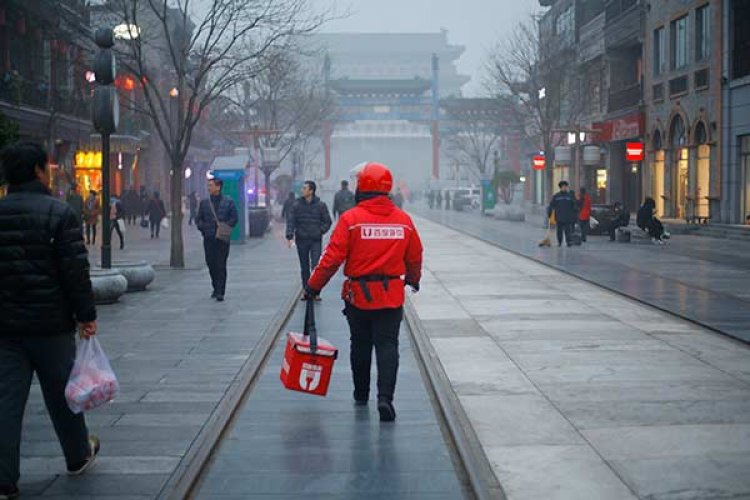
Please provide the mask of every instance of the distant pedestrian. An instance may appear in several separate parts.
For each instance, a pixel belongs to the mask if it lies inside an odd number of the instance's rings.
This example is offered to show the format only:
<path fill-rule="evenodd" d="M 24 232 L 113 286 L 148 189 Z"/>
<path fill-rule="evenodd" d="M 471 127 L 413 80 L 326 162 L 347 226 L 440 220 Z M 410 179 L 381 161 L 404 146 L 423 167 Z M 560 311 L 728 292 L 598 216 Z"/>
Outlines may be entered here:
<path fill-rule="evenodd" d="M 442 205 L 443 201 L 442 192 L 441 190 L 438 190 L 436 196 L 435 202 L 438 209 L 442 209 Z"/>
<path fill-rule="evenodd" d="M 554 211 L 557 228 L 557 236 L 558 246 L 562 246 L 563 234 L 568 247 L 573 246 L 572 237 L 572 232 L 576 219 L 576 201 L 574 195 L 569 190 L 569 185 L 567 181 L 563 180 L 558 183 L 560 191 L 554 195 L 548 208 L 547 212 L 548 218 Z"/>
<path fill-rule="evenodd" d="M 122 204 L 123 220 L 129 225 L 134 225 L 141 211 L 140 200 L 139 195 L 132 186 L 123 193 L 121 202 Z"/>
<path fill-rule="evenodd" d="M 449 191 L 446 191 L 444 201 L 445 199 L 445 208 L 446 210 L 450 209 L 451 200 L 451 196 Z"/>
<path fill-rule="evenodd" d="M 123 218 L 123 212 L 122 203 L 116 196 L 112 196 L 110 200 L 110 235 L 113 231 L 117 233 L 120 241 L 120 250 L 124 249 L 124 238 L 122 230 L 119 223 Z"/>
<path fill-rule="evenodd" d="M 427 195 L 428 201 L 428 205 L 430 209 L 434 209 L 435 199 L 435 192 L 432 190 L 430 190 Z"/>
<path fill-rule="evenodd" d="M 581 231 L 581 242 L 587 242 L 587 236 L 590 232 L 591 229 L 590 222 L 592 206 L 592 201 L 590 196 L 586 191 L 586 189 L 582 187 L 579 191 L 578 208 L 578 218 Z"/>
<path fill-rule="evenodd" d="M 141 186 L 139 194 L 140 207 L 141 219 L 141 226 L 145 228 L 148 226 L 146 214 L 150 200 L 145 186 Z"/>
<path fill-rule="evenodd" d="M 83 228 L 83 221 L 84 201 L 82 196 L 78 192 L 78 188 L 77 184 L 73 184 L 70 188 L 69 192 L 66 198 L 66 201 L 73 211 L 78 221 L 81 228 Z"/>
<path fill-rule="evenodd" d="M 341 189 L 336 194 L 334 198 L 333 212 L 334 218 L 338 219 L 342 214 L 356 205 L 354 194 L 349 190 L 348 186 L 349 184 L 347 180 L 341 180 Z"/>
<path fill-rule="evenodd" d="M 32 143 L 18 143 L 7 147 L 0 153 L 0 162 L 9 186 L 8 195 L 0 201 L 0 499 L 16 498 L 20 493 L 18 488 L 22 423 L 33 376 L 38 380 L 48 412 L 64 455 L 68 474 L 81 475 L 93 464 L 100 447 L 98 438 L 89 434 L 83 413 L 75 414 L 68 407 L 65 395 L 65 387 L 74 364 L 76 351 L 75 334 L 76 327 L 84 339 L 97 334 L 96 316 L 87 252 L 80 229 L 80 221 L 70 206 L 54 198 L 48 189 L 50 174 L 47 164 L 47 154 L 40 145 Z"/>
<path fill-rule="evenodd" d="M 84 205 L 83 215 L 85 226 L 86 244 L 96 245 L 97 225 L 101 210 L 98 194 L 95 190 L 90 190 L 89 195 Z"/>
<path fill-rule="evenodd" d="M 157 238 L 158 239 L 160 235 L 161 222 L 167 215 L 166 209 L 163 200 L 160 199 L 160 195 L 158 192 L 154 192 L 152 197 L 147 206 L 146 211 L 150 226 L 151 239 Z"/>
<path fill-rule="evenodd" d="M 614 213 L 610 224 L 608 228 L 609 239 L 613 242 L 616 241 L 616 233 L 618 228 L 623 227 L 628 227 L 630 223 L 630 212 L 625 208 L 621 202 L 615 202 L 613 209 Z"/>
<path fill-rule="evenodd" d="M 285 222 L 287 218 L 295 201 L 295 196 L 294 192 L 289 192 L 287 198 L 284 202 L 282 209 L 281 216 Z"/>
<path fill-rule="evenodd" d="M 373 347 L 376 353 L 377 371 L 378 409 L 381 421 L 392 421 L 397 417 L 393 403 L 399 363 L 399 329 L 403 317 L 404 289 L 407 285 L 418 291 L 421 277 L 422 245 L 416 229 L 410 217 L 395 206 L 388 196 L 392 186 L 392 175 L 387 167 L 378 163 L 367 163 L 358 174 L 356 194 L 358 205 L 340 218 L 322 259 L 306 284 L 306 295 L 316 297 L 343 263 L 346 277 L 342 292 L 345 303 L 344 313 L 349 324 L 351 348 L 350 357 L 354 386 L 355 405 L 364 406 L 369 402 L 370 378 Z"/>
<path fill-rule="evenodd" d="M 637 215 L 637 223 L 638 227 L 647 232 L 652 239 L 653 244 L 664 244 L 664 240 L 669 238 L 669 233 L 666 232 L 662 223 L 656 216 L 656 204 L 654 199 L 650 197 L 646 197 L 643 204 L 639 209 Z"/>
<path fill-rule="evenodd" d="M 287 219 L 286 236 L 290 248 L 296 243 L 300 263 L 302 284 L 305 287 L 310 276 L 311 269 L 315 267 L 320 259 L 322 248 L 322 237 L 331 227 L 332 221 L 326 205 L 316 195 L 316 183 L 309 180 L 304 182 L 301 191 L 301 198 L 297 199 L 293 205 Z M 303 300 L 309 298 L 304 295 Z"/>
<path fill-rule="evenodd" d="M 393 196 L 393 203 L 400 209 L 403 207 L 404 199 L 403 195 L 399 187 L 396 192 Z"/>
<path fill-rule="evenodd" d="M 192 191 L 189 196 L 188 200 L 189 206 L 189 225 L 192 225 L 195 220 L 197 215 L 198 205 L 199 200 L 196 192 Z"/>
<path fill-rule="evenodd" d="M 208 181 L 209 198 L 201 201 L 196 219 L 196 225 L 203 235 L 205 256 L 211 279 L 213 290 L 211 297 L 220 302 L 225 298 L 227 275 L 227 263 L 230 247 L 228 235 L 221 232 L 220 226 L 233 228 L 237 225 L 239 218 L 237 210 L 233 200 L 229 197 L 222 195 L 223 181 L 214 177 Z"/>

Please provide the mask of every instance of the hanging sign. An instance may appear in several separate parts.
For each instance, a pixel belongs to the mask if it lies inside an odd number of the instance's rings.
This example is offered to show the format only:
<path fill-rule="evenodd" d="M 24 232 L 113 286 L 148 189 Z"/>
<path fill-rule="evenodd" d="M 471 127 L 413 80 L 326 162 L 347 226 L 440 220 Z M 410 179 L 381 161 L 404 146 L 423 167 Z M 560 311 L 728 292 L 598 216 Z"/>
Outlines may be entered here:
<path fill-rule="evenodd" d="M 545 156 L 543 155 L 535 155 L 533 158 L 533 169 L 537 171 L 539 171 L 544 170 L 546 165 Z"/>
<path fill-rule="evenodd" d="M 630 143 L 626 143 L 626 161 L 642 161 L 644 158 L 644 147 L 643 143 L 637 142 Z"/>

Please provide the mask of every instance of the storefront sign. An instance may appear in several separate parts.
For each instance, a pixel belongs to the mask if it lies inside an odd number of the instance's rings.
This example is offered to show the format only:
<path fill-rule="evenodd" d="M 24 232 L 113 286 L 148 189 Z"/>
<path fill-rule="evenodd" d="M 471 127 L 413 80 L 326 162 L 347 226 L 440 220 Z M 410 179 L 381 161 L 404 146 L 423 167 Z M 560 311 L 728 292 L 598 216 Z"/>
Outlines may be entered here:
<path fill-rule="evenodd" d="M 644 115 L 641 113 L 635 113 L 623 117 L 604 122 L 593 124 L 593 128 L 599 131 L 594 138 L 594 142 L 605 142 L 620 141 L 630 139 L 634 139 L 642 136 L 644 127 Z"/>
<path fill-rule="evenodd" d="M 540 171 L 545 169 L 546 163 L 545 156 L 543 155 L 535 155 L 533 158 L 533 169 L 537 171 Z"/>
<path fill-rule="evenodd" d="M 643 143 L 637 142 L 627 142 L 626 145 L 626 160 L 632 162 L 643 161 L 644 157 L 644 148 Z"/>

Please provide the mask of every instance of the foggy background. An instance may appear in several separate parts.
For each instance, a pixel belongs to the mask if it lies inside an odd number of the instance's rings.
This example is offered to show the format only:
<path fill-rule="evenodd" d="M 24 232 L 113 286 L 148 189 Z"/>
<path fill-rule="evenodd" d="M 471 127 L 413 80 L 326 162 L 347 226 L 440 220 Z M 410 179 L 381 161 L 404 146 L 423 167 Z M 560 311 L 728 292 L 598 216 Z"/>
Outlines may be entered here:
<path fill-rule="evenodd" d="M 352 14 L 344 19 L 334 20 L 326 24 L 321 31 L 326 32 L 420 32 L 437 32 L 442 28 L 447 29 L 450 43 L 465 46 L 466 50 L 457 63 L 459 73 L 470 76 L 473 80 L 463 87 L 464 97 L 475 97 L 485 94 L 481 85 L 482 69 L 487 52 L 498 39 L 502 38 L 527 16 L 539 9 L 538 0 L 330 0 L 316 0 L 315 4 L 332 7 L 339 13 L 348 11 Z"/>

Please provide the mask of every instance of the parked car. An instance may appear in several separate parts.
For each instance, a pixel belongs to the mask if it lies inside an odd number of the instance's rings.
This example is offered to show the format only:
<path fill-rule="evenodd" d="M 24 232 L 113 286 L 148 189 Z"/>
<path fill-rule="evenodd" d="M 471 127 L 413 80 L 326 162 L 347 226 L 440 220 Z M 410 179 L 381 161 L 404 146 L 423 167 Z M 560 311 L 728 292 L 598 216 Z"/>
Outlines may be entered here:
<path fill-rule="evenodd" d="M 458 188 L 452 191 L 453 206 L 454 210 L 460 211 L 478 209 L 480 205 L 481 197 L 480 189 L 472 187 L 470 188 Z"/>

